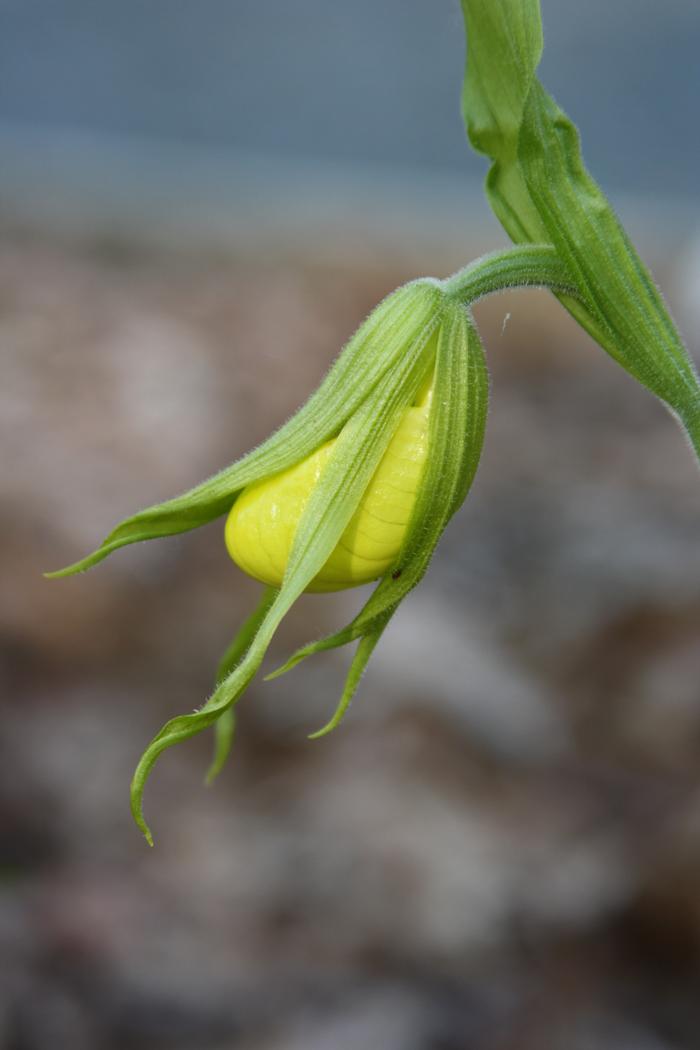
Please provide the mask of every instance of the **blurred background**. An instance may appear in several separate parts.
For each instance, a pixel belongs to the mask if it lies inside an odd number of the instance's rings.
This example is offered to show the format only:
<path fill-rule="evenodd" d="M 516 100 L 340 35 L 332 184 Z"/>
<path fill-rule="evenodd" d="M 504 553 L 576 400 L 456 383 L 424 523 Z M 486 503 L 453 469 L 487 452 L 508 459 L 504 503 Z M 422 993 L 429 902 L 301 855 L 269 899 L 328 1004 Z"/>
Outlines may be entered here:
<path fill-rule="evenodd" d="M 480 193 L 485 164 L 467 148 L 458 110 L 464 45 L 457 0 L 359 0 L 351 5 L 310 0 L 149 0 L 0 0 L 0 431 L 2 438 L 0 645 L 0 1047 L 4 1050 L 662 1050 L 700 1049 L 700 492 L 697 469 L 673 420 L 593 345 L 549 295 L 530 291 L 496 297 L 476 308 L 493 374 L 493 402 L 484 457 L 472 495 L 446 535 L 427 579 L 401 610 L 375 655 L 344 727 L 319 743 L 306 740 L 336 705 L 348 653 L 326 654 L 274 683 L 256 683 L 241 704 L 234 756 L 214 788 L 201 786 L 212 742 L 203 736 L 163 757 L 145 794 L 157 848 L 147 849 L 128 815 L 128 780 L 145 744 L 167 718 L 197 706 L 210 690 L 216 662 L 258 593 L 226 558 L 220 523 L 179 538 L 124 550 L 83 578 L 46 582 L 40 573 L 81 557 L 124 515 L 194 484 L 258 442 L 308 395 L 344 341 L 382 295 L 417 274 L 442 275 L 506 241 Z M 547 42 L 542 77 L 581 128 L 587 158 L 653 269 L 697 358 L 700 354 L 699 7 L 696 0 L 542 0 Z M 352 616 L 364 593 L 305 597 L 282 627 L 267 660 L 270 670 L 294 647 Z"/>

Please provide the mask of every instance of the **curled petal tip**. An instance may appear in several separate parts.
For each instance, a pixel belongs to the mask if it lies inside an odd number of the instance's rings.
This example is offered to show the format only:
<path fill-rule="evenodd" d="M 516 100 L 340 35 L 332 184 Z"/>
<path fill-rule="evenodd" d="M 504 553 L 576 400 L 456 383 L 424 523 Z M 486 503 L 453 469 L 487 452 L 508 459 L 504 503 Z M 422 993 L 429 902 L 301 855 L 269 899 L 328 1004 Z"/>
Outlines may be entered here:
<path fill-rule="evenodd" d="M 327 735 L 336 727 L 336 722 L 333 720 L 320 729 L 308 735 L 307 739 L 312 740 L 317 740 Z"/>

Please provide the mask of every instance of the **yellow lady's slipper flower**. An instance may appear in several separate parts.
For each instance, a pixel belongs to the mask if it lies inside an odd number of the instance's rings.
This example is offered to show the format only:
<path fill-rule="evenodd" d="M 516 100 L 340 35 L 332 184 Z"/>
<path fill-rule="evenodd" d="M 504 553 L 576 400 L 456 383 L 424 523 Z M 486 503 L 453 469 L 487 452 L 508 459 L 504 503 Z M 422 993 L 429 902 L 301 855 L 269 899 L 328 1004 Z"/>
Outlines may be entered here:
<path fill-rule="evenodd" d="M 200 710 L 170 720 L 148 746 L 132 781 L 132 813 L 150 842 L 150 833 L 142 814 L 142 791 L 153 764 L 164 749 L 214 724 L 218 739 L 212 771 L 220 769 L 232 740 L 233 708 L 258 669 L 279 622 L 303 591 L 331 591 L 380 580 L 359 614 L 346 628 L 298 651 L 278 674 L 315 652 L 357 640 L 358 644 L 338 710 L 324 732 L 341 720 L 375 644 L 403 598 L 422 577 L 445 525 L 466 496 L 480 456 L 487 401 L 487 381 L 480 341 L 459 295 L 446 283 L 425 279 L 405 285 L 382 302 L 356 332 L 318 389 L 298 413 L 260 447 L 185 495 L 150 508 L 121 523 L 92 555 L 54 575 L 66 575 L 87 569 L 121 546 L 191 529 L 226 514 L 225 541 L 232 558 L 244 571 L 267 585 L 259 606 L 240 631 L 222 662 L 215 691 Z"/>

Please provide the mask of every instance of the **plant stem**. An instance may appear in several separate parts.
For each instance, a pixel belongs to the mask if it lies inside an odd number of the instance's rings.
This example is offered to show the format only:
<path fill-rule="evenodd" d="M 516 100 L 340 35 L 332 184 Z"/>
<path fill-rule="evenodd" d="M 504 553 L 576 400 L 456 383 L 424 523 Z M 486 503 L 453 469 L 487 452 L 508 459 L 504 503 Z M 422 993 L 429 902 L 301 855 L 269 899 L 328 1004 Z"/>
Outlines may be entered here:
<path fill-rule="evenodd" d="M 489 294 L 511 288 L 527 286 L 544 287 L 556 292 L 566 294 L 580 299 L 580 295 L 568 270 L 551 245 L 523 245 L 489 254 L 473 262 L 444 281 L 442 287 L 451 296 L 468 305 Z"/>

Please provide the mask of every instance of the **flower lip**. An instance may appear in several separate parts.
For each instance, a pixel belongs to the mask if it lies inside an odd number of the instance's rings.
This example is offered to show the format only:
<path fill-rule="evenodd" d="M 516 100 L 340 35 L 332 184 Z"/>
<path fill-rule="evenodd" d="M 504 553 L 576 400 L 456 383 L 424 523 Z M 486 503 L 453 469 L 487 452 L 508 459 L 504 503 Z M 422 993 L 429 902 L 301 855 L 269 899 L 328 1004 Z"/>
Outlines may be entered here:
<path fill-rule="evenodd" d="M 428 436 L 432 375 L 428 375 L 413 405 L 408 407 L 352 518 L 329 558 L 307 589 L 312 592 L 327 592 L 361 585 L 377 579 L 394 567 L 407 530 L 428 453 Z M 249 487 L 236 500 L 226 520 L 225 541 L 230 557 L 244 572 L 266 584 L 279 587 L 283 580 L 296 529 L 309 497 L 333 451 L 334 442 L 328 442 L 300 463 L 277 475 Z"/>

